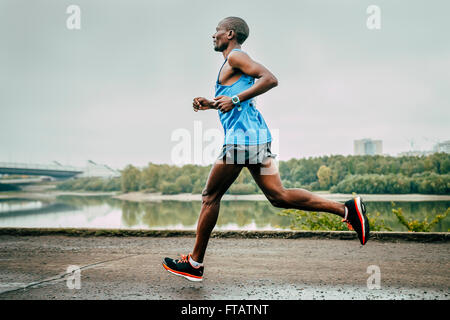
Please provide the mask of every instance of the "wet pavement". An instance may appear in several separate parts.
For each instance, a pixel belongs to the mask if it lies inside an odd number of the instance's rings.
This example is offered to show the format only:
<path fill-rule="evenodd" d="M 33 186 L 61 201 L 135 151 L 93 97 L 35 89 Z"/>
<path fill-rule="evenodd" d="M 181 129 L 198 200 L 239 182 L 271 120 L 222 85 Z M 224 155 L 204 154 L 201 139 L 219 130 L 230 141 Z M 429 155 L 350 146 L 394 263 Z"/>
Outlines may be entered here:
<path fill-rule="evenodd" d="M 362 247 L 357 240 L 307 239 L 211 239 L 205 261 L 205 274 L 203 282 L 195 283 L 168 273 L 161 267 L 161 259 L 166 256 L 175 257 L 189 252 L 194 244 L 194 237 L 157 238 L 149 237 L 78 237 L 56 236 L 4 236 L 0 237 L 0 299 L 245 299 L 268 299 L 272 300 L 301 299 L 450 299 L 450 243 L 394 242 L 373 241 Z M 76 288 L 75 274 L 67 272 L 70 266 L 80 267 L 79 279 L 80 289 Z"/>

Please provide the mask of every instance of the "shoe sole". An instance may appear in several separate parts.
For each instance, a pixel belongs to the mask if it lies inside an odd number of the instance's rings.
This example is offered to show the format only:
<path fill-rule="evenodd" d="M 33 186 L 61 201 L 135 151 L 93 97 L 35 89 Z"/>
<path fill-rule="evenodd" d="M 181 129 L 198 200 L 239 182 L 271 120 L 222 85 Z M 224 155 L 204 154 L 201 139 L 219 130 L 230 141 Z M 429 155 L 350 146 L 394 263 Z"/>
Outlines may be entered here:
<path fill-rule="evenodd" d="M 198 282 L 202 281 L 203 280 L 202 277 L 198 277 L 194 276 L 184 273 L 176 271 L 170 268 L 166 265 L 165 266 L 164 261 L 162 264 L 165 270 L 172 274 L 183 277 L 189 280 L 189 281 Z"/>
<path fill-rule="evenodd" d="M 356 197 L 354 200 L 356 209 L 358 216 L 359 219 L 362 226 L 363 236 L 363 246 L 367 241 L 367 228 L 364 213 L 365 215 L 366 210 L 364 205 L 362 205 L 362 201 L 361 197 Z"/>

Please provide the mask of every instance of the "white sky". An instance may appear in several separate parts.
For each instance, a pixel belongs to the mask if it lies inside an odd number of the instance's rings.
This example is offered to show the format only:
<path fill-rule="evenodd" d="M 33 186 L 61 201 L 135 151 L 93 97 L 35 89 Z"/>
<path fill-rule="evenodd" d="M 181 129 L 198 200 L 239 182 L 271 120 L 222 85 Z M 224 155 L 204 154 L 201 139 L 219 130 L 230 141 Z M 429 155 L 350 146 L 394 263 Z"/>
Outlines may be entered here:
<path fill-rule="evenodd" d="M 88 159 L 120 169 L 129 163 L 140 166 L 149 163 L 173 163 L 171 153 L 177 142 L 170 141 L 172 133 L 183 127 L 194 136 L 194 121 L 200 121 L 204 132 L 210 128 L 222 131 L 217 111 L 192 112 L 192 98 L 199 96 L 212 97 L 218 71 L 224 57 L 213 50 L 211 35 L 222 18 L 232 15 L 244 18 L 250 26 L 250 35 L 243 47 L 254 59 L 269 68 L 278 78 L 280 86 L 257 98 L 258 107 L 271 130 L 279 132 L 279 140 L 272 145 L 280 160 L 330 154 L 352 154 L 354 139 L 370 138 L 383 140 L 384 152 L 393 155 L 409 149 L 412 139 L 418 149 L 430 149 L 435 142 L 450 139 L 449 121 L 450 45 L 448 40 L 450 4 L 446 1 L 381 1 L 283 0 L 275 2 L 251 1 L 134 1 L 46 1 L 0 0 L 0 161 L 44 163 L 56 160 L 64 164 L 83 165 Z M 81 30 L 68 30 L 66 9 L 72 3 L 81 7 Z M 381 8 L 381 30 L 368 30 L 366 8 L 373 3 Z M 218 151 L 223 141 L 219 138 L 214 149 Z"/>

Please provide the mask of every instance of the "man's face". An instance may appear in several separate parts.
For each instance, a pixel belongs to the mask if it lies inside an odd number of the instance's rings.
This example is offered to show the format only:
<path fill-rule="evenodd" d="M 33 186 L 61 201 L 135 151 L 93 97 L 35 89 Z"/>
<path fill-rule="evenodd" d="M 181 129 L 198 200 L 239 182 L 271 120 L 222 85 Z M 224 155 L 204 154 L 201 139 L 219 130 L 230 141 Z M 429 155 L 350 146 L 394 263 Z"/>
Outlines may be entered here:
<path fill-rule="evenodd" d="M 228 31 L 227 31 L 225 27 L 219 23 L 219 24 L 216 28 L 216 33 L 212 35 L 213 38 L 214 50 L 219 52 L 223 52 L 228 46 L 229 40 L 227 36 Z"/>

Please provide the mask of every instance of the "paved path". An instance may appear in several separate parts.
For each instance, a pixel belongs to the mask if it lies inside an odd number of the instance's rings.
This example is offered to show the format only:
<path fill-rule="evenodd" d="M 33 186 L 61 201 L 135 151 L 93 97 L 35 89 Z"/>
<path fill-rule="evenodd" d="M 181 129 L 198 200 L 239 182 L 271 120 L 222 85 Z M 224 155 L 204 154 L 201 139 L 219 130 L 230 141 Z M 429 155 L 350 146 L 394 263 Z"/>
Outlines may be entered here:
<path fill-rule="evenodd" d="M 357 240 L 279 239 L 211 239 L 206 259 L 205 280 L 201 283 L 194 283 L 167 273 L 161 266 L 161 258 L 167 255 L 175 257 L 180 253 L 187 253 L 195 239 L 191 237 L 163 238 L 141 237 L 123 237 L 12 236 L 2 235 L 0 239 L 0 299 L 446 299 L 450 299 L 450 243 L 384 242 L 372 241 L 362 248 Z M 66 269 L 70 265 L 81 266 L 81 289 L 68 289 Z M 380 289 L 367 289 L 367 268 L 372 265 L 380 267 Z"/>

